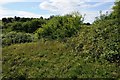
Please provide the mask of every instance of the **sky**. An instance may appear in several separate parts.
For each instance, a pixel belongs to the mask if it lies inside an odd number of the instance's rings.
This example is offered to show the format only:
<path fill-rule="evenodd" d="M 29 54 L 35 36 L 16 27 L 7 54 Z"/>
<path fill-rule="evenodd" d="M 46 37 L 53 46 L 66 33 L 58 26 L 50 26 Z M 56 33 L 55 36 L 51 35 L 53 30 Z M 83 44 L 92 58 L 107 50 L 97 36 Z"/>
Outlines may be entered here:
<path fill-rule="evenodd" d="M 99 12 L 102 11 L 102 13 L 106 13 L 106 12 L 110 13 L 112 10 L 112 6 L 114 6 L 114 2 L 116 1 L 112 0 L 0 0 L 0 19 L 2 19 L 4 17 L 12 17 L 16 16 L 23 17 L 33 17 L 38 18 L 42 16 L 45 18 L 47 18 L 52 15 L 64 15 L 72 12 L 77 11 L 82 15 L 86 14 L 85 15 L 85 21 L 83 22 L 89 22 L 91 23 L 96 19 L 94 18 L 100 15 Z"/>

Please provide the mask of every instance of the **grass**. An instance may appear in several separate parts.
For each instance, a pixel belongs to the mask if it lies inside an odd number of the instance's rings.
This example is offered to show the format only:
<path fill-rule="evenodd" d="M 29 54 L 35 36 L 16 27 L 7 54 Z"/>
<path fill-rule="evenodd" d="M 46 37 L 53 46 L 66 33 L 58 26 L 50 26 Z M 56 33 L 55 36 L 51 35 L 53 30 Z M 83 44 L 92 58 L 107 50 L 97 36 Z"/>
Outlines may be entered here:
<path fill-rule="evenodd" d="M 65 43 L 64 43 L 57 41 L 41 41 L 39 42 L 28 43 L 22 44 L 17 44 L 13 45 L 3 48 L 3 66 L 2 64 L 3 70 L 3 77 L 6 78 L 11 78 L 9 77 L 15 78 L 13 77 L 22 78 L 20 77 L 27 78 L 40 78 L 44 77 L 51 78 L 57 77 L 62 78 L 76 78 L 74 77 L 83 78 L 120 78 L 120 67 L 113 63 L 110 63 L 104 60 L 99 60 L 93 61 L 92 58 L 85 57 L 81 57 L 81 54 L 72 51 L 71 48 L 66 47 Z"/>
<path fill-rule="evenodd" d="M 109 24 L 104 23 L 95 24 L 91 26 L 82 26 L 78 34 L 71 37 L 72 38 L 62 39 L 61 41 L 55 40 L 47 40 L 41 39 L 40 41 L 36 42 L 27 43 L 21 44 L 12 44 L 11 46 L 7 46 L 3 48 L 2 47 L 3 66 L 2 64 L 3 70 L 3 78 L 52 78 L 56 78 L 54 77 L 63 78 L 111 78 L 115 78 L 120 79 L 120 67 L 119 63 L 114 62 L 110 62 L 106 57 L 112 57 L 109 54 L 117 53 L 117 50 L 115 53 L 114 48 L 115 50 L 119 49 L 119 44 L 116 42 L 118 33 L 117 32 L 118 26 L 114 24 L 112 28 L 110 22 L 108 22 Z M 107 40 L 103 38 L 108 37 Z"/>

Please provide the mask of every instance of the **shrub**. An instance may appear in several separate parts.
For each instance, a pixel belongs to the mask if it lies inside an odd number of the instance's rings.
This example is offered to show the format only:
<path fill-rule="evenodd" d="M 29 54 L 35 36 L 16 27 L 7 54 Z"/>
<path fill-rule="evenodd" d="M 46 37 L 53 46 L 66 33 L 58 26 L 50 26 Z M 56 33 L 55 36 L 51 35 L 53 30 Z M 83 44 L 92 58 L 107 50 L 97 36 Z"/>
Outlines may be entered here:
<path fill-rule="evenodd" d="M 12 31 L 21 32 L 32 33 L 37 30 L 37 29 L 41 27 L 42 24 L 45 24 L 45 20 L 41 19 L 32 19 L 34 20 L 23 22 L 21 22 L 15 21 L 11 23 L 7 23 L 7 24 L 3 26 L 3 30 L 4 29 L 7 31 Z"/>
<path fill-rule="evenodd" d="M 47 21 L 49 22 L 41 27 L 43 28 L 39 28 L 36 32 L 35 35 L 39 38 L 37 39 L 44 38 L 59 39 L 62 39 L 66 37 L 70 37 L 78 32 L 80 28 L 80 24 L 83 22 L 79 19 L 81 19 L 81 16 L 75 15 L 68 15 L 64 16 L 58 16 L 54 17 L 49 21 Z"/>
<path fill-rule="evenodd" d="M 28 33 L 32 33 L 37 30 L 37 29 L 41 27 L 42 24 L 45 24 L 45 21 L 44 20 L 40 20 L 34 19 L 35 20 L 25 22 L 22 24 L 23 30 L 22 28 L 23 31 Z"/>
<path fill-rule="evenodd" d="M 18 43 L 32 42 L 33 41 L 33 37 L 32 34 L 19 32 L 18 33 L 16 32 L 12 32 L 14 31 L 10 32 L 2 36 L 2 45 L 4 46 L 13 44 Z"/>

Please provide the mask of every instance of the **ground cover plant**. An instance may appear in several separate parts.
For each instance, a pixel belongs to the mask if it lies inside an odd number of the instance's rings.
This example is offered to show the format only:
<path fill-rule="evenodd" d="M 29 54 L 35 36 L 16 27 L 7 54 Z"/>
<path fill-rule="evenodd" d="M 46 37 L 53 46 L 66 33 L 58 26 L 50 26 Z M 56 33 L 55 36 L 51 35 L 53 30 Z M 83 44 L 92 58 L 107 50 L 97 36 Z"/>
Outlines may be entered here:
<path fill-rule="evenodd" d="M 100 14 L 92 24 L 83 22 L 83 16 L 82 16 L 77 12 L 73 12 L 73 13 L 62 16 L 53 16 L 47 19 L 41 17 L 39 18 L 22 18 L 18 17 L 10 18 L 3 18 L 2 21 L 2 25 L 1 27 L 3 32 L 1 36 L 2 36 L 2 58 L 0 59 L 2 62 L 2 79 L 26 79 L 33 78 L 37 79 L 44 78 L 70 78 L 74 79 L 79 78 L 107 78 L 120 79 L 120 33 L 119 35 L 120 27 L 120 14 L 120 2 L 115 2 L 115 6 L 113 8 L 113 12 L 109 14 Z"/>

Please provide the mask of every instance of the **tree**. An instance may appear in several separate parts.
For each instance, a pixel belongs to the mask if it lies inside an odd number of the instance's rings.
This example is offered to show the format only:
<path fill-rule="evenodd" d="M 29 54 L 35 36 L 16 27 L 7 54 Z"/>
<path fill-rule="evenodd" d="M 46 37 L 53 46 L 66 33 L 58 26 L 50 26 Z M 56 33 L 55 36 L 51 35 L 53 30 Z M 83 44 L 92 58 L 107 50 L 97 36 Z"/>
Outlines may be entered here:
<path fill-rule="evenodd" d="M 5 23 L 9 22 L 8 21 L 7 18 L 2 18 L 2 22 Z"/>
<path fill-rule="evenodd" d="M 11 29 L 14 31 L 22 31 L 22 23 L 20 22 L 14 22 L 13 24 L 12 22 Z"/>
<path fill-rule="evenodd" d="M 43 19 L 42 15 L 40 18 L 41 19 Z"/>
<path fill-rule="evenodd" d="M 40 37 L 45 38 L 60 39 L 62 39 L 66 37 L 70 37 L 78 32 L 80 28 L 80 24 L 83 22 L 81 20 L 82 16 L 74 13 L 75 14 L 68 14 L 64 16 L 55 16 L 47 22 L 48 23 L 44 25 L 36 31 L 35 35 L 39 38 L 42 38 Z"/>
<path fill-rule="evenodd" d="M 15 16 L 14 19 L 15 21 L 19 21 L 20 19 L 20 17 Z"/>
<path fill-rule="evenodd" d="M 8 20 L 8 22 L 13 22 L 13 18 L 9 17 Z"/>
<path fill-rule="evenodd" d="M 115 5 L 113 8 L 114 11 L 112 13 L 113 17 L 116 19 L 119 24 L 120 24 L 120 1 L 117 2 L 116 0 Z"/>

